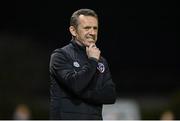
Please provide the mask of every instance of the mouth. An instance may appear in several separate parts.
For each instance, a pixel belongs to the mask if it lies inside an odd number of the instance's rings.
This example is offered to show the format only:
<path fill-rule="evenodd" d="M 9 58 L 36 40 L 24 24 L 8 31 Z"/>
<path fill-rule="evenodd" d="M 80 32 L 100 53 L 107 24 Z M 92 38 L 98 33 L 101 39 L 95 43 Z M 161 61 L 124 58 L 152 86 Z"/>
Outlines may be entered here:
<path fill-rule="evenodd" d="M 87 39 L 90 39 L 95 40 L 95 36 L 87 36 Z"/>
<path fill-rule="evenodd" d="M 87 42 L 91 43 L 95 43 L 94 39 L 92 42 L 92 40 Z"/>
<path fill-rule="evenodd" d="M 91 40 L 92 41 L 87 41 L 85 45 L 88 47 L 92 44 L 96 44 L 95 43 L 94 39 L 93 41 Z"/>
<path fill-rule="evenodd" d="M 95 38 L 87 38 L 88 42 L 95 42 Z"/>

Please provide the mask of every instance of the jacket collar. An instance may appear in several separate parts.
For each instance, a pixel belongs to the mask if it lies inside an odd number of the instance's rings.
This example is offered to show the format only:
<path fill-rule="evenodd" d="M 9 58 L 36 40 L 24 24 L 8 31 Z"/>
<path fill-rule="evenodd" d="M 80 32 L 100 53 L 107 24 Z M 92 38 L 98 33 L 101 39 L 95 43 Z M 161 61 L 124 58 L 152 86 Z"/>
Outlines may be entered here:
<path fill-rule="evenodd" d="M 71 42 L 73 46 L 77 49 L 81 51 L 86 51 L 86 47 L 84 46 L 79 45 L 73 38 L 71 41 Z"/>

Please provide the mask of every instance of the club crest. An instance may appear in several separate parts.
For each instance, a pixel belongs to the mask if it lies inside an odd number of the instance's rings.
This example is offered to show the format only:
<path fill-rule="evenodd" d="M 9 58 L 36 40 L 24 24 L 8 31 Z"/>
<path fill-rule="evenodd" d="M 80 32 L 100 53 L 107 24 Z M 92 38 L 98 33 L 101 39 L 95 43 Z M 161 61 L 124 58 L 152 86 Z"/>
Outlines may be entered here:
<path fill-rule="evenodd" d="M 98 65 L 97 69 L 102 73 L 105 71 L 105 67 L 103 63 L 98 63 Z"/>
<path fill-rule="evenodd" d="M 79 63 L 76 61 L 74 63 L 73 61 L 73 66 L 76 67 L 80 67 Z"/>

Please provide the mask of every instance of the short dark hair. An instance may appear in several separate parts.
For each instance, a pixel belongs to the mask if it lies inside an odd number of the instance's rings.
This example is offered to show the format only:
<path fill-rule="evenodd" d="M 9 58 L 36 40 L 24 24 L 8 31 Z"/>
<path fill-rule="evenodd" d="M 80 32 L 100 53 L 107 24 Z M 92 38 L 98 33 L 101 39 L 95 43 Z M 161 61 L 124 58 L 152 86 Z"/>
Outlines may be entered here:
<path fill-rule="evenodd" d="M 78 25 L 78 17 L 81 15 L 87 16 L 91 16 L 96 18 L 98 21 L 98 16 L 94 10 L 85 8 L 86 9 L 80 9 L 74 12 L 71 17 L 70 22 L 70 26 L 72 26 L 77 27 Z"/>

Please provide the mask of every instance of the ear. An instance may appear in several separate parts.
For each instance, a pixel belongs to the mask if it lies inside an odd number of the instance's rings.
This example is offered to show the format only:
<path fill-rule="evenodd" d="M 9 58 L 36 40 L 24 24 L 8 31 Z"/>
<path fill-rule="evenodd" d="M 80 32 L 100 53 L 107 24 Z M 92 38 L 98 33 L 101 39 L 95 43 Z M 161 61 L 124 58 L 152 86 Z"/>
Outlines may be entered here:
<path fill-rule="evenodd" d="M 76 36 L 76 30 L 74 26 L 70 26 L 69 29 L 69 30 L 72 35 L 72 36 Z"/>

